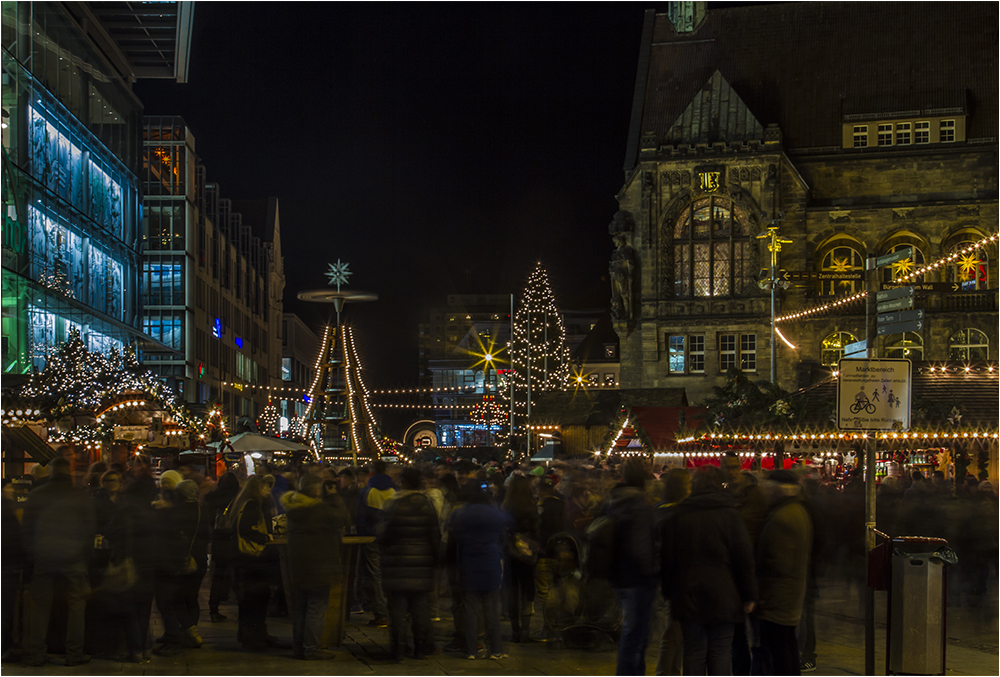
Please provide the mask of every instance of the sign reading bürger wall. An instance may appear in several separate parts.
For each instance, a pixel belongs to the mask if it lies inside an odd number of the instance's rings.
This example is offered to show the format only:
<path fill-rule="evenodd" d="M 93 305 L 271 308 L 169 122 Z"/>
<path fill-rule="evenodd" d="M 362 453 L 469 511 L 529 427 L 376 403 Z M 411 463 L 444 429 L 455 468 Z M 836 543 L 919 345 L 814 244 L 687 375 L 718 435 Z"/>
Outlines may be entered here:
<path fill-rule="evenodd" d="M 905 431 L 910 428 L 911 398 L 911 361 L 904 359 L 842 359 L 839 363 L 837 426 L 842 430 L 868 430 Z"/>

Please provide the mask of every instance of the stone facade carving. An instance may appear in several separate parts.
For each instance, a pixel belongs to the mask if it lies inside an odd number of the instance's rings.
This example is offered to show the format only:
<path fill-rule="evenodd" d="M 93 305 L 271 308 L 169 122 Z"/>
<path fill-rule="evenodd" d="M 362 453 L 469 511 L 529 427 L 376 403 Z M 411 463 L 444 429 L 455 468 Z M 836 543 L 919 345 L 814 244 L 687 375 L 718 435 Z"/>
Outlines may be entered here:
<path fill-rule="evenodd" d="M 634 307 L 634 287 L 636 278 L 638 258 L 636 251 L 629 243 L 629 239 L 634 231 L 635 222 L 630 212 L 619 209 L 608 228 L 616 248 L 612 254 L 609 269 L 612 288 L 611 311 L 615 320 L 626 321 L 632 319 Z"/>

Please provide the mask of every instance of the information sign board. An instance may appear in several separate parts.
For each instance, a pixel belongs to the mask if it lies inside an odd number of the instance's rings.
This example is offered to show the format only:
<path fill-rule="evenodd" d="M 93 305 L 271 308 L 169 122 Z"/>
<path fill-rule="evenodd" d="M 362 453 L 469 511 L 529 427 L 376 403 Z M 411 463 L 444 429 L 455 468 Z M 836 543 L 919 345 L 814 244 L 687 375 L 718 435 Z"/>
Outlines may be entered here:
<path fill-rule="evenodd" d="M 838 428 L 842 430 L 868 430 L 907 431 L 910 426 L 911 398 L 911 361 L 904 359 L 840 359 L 838 366 L 839 372 L 837 406 Z"/>

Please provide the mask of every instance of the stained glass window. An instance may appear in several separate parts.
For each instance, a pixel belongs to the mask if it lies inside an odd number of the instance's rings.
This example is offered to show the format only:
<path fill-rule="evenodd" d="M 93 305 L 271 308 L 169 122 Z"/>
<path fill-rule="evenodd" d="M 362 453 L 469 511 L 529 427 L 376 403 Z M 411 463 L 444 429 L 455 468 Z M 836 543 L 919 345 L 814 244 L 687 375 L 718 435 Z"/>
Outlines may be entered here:
<path fill-rule="evenodd" d="M 712 196 L 694 201 L 675 220 L 673 228 L 674 268 L 674 295 L 679 298 L 728 296 L 745 294 L 750 291 L 754 271 L 751 259 L 749 218 L 733 201 L 720 197 Z"/>

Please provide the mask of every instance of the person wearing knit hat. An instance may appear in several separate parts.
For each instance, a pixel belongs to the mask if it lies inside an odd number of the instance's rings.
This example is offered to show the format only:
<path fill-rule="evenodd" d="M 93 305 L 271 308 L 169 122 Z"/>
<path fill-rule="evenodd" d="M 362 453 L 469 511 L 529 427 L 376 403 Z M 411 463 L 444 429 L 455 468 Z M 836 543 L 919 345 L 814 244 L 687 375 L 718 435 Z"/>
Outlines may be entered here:
<path fill-rule="evenodd" d="M 176 492 L 183 501 L 197 501 L 198 487 L 196 482 L 192 480 L 183 480 L 174 487 Z"/>
<path fill-rule="evenodd" d="M 541 477 L 545 475 L 545 468 L 539 465 L 534 468 L 529 473 L 537 477 Z"/>
<path fill-rule="evenodd" d="M 184 480 L 183 476 L 178 472 L 174 470 L 167 470 L 160 475 L 160 485 L 161 489 L 173 489 Z"/>

